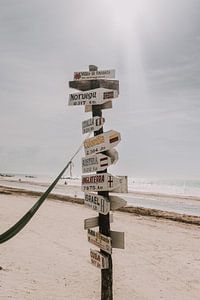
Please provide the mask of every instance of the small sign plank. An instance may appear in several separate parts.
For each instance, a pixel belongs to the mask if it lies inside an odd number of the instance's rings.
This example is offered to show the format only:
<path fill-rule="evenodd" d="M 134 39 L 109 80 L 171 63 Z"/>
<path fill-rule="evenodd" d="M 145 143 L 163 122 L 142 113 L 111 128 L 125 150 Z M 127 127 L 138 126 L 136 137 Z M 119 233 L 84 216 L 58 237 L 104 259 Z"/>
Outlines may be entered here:
<path fill-rule="evenodd" d="M 87 91 L 93 89 L 100 88 L 104 88 L 108 89 L 117 90 L 119 94 L 119 80 L 112 80 L 102 79 L 98 79 L 96 80 L 81 80 L 69 81 L 69 87 L 75 89 L 82 91 Z"/>
<path fill-rule="evenodd" d="M 100 153 L 94 155 L 92 155 L 82 158 L 82 173 L 89 173 L 99 171 L 103 171 L 107 169 L 111 164 L 111 159 L 110 157 Z"/>
<path fill-rule="evenodd" d="M 109 266 L 108 257 L 106 257 L 106 256 L 102 254 L 98 251 L 91 249 L 90 248 L 90 253 L 91 263 L 98 268 L 103 269 L 108 269 Z"/>
<path fill-rule="evenodd" d="M 118 92 L 115 90 L 108 89 L 102 88 L 97 88 L 99 89 L 94 89 L 77 93 L 69 94 L 69 99 L 68 104 L 69 106 L 86 105 L 100 105 L 118 97 Z"/>
<path fill-rule="evenodd" d="M 91 132 L 96 131 L 102 128 L 105 121 L 105 119 L 101 117 L 96 117 L 98 116 L 91 118 L 82 122 L 82 132 L 83 134 Z"/>
<path fill-rule="evenodd" d="M 114 78 L 115 78 L 115 70 L 97 70 L 95 71 L 84 71 L 74 72 L 74 80 L 80 80 L 97 79 Z"/>
<path fill-rule="evenodd" d="M 109 195 L 110 203 L 110 209 L 113 211 L 125 206 L 126 206 L 127 202 L 128 201 L 126 201 L 120 197 L 111 195 Z"/>
<path fill-rule="evenodd" d="M 85 230 L 99 226 L 99 218 L 98 216 L 96 217 L 89 218 L 84 220 L 84 228 Z M 109 215 L 110 223 L 114 222 L 113 221 L 113 214 L 111 214 Z"/>
<path fill-rule="evenodd" d="M 112 101 L 109 101 L 103 104 L 99 105 L 100 107 L 100 109 L 111 109 L 112 107 Z M 92 112 L 92 105 L 85 105 L 85 112 Z"/>
<path fill-rule="evenodd" d="M 99 213 L 106 215 L 110 210 L 110 202 L 107 198 L 100 195 L 99 195 L 92 193 L 85 193 L 85 197 L 84 204 L 94 210 L 98 212 Z"/>
<path fill-rule="evenodd" d="M 103 250 L 108 253 L 111 254 L 112 252 L 111 238 L 104 235 L 91 229 L 88 229 L 88 242 L 89 242 Z"/>
<path fill-rule="evenodd" d="M 121 136 L 119 132 L 112 130 L 111 130 L 104 133 L 91 138 L 85 139 L 84 144 L 85 155 L 91 155 L 96 153 L 100 153 L 100 152 L 109 150 L 115 147 L 121 140 Z"/>
<path fill-rule="evenodd" d="M 121 176 L 117 175 L 116 177 L 117 177 L 120 183 L 121 184 L 117 186 L 113 191 L 113 192 L 122 193 L 128 193 L 128 176 Z"/>
<path fill-rule="evenodd" d="M 120 184 L 120 182 L 118 178 L 108 173 L 102 173 L 98 174 L 82 175 L 82 191 L 87 192 L 92 191 L 96 192 L 97 191 L 111 191 L 118 187 Z"/>
<path fill-rule="evenodd" d="M 112 247 L 115 248 L 121 249 L 125 249 L 125 243 L 124 232 L 112 231 L 110 231 L 110 234 L 112 242 Z"/>

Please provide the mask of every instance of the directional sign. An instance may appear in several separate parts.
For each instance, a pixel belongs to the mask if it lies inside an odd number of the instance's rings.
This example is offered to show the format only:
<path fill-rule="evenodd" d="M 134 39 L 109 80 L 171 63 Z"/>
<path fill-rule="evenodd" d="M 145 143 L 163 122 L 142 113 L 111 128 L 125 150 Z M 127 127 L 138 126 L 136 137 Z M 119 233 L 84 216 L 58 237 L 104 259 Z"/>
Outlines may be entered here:
<path fill-rule="evenodd" d="M 100 88 L 104 88 L 108 89 L 117 90 L 119 94 L 119 80 L 112 80 L 102 79 L 98 79 L 96 80 L 79 80 L 69 81 L 69 87 L 72 88 L 83 91 L 87 91 L 93 89 Z"/>
<path fill-rule="evenodd" d="M 121 138 L 121 136 L 119 132 L 112 130 L 109 131 L 91 138 L 89 138 L 84 141 L 85 155 L 90 155 L 104 151 L 109 150 L 114 147 L 120 142 Z"/>
<path fill-rule="evenodd" d="M 105 121 L 105 119 L 101 117 L 95 117 L 91 118 L 82 122 L 82 132 L 83 134 L 88 133 L 90 132 L 99 130 L 103 125 Z"/>
<path fill-rule="evenodd" d="M 100 106 L 100 109 L 108 109 L 112 108 L 112 101 L 107 101 L 109 102 L 104 103 L 98 106 Z M 92 112 L 92 105 L 85 105 L 85 112 Z"/>
<path fill-rule="evenodd" d="M 111 158 L 111 163 L 114 164 L 118 161 L 119 155 L 118 157 L 118 153 L 116 149 L 112 149 L 108 150 L 104 153 Z"/>
<path fill-rule="evenodd" d="M 116 189 L 113 190 L 113 192 L 122 193 L 128 193 L 128 177 L 126 176 L 117 176 L 118 180 L 119 178 L 120 183 L 121 184 L 117 186 Z"/>
<path fill-rule="evenodd" d="M 85 230 L 99 226 L 99 218 L 98 216 L 96 217 L 89 218 L 84 220 L 84 228 Z M 113 221 L 113 214 L 111 214 L 109 215 L 110 223 L 114 222 Z"/>
<path fill-rule="evenodd" d="M 91 229 L 88 229 L 88 241 L 94 245 L 98 247 L 108 253 L 111 254 L 112 252 L 111 238 L 104 235 Z"/>
<path fill-rule="evenodd" d="M 106 257 L 106 256 L 102 254 L 98 251 L 91 249 L 90 248 L 90 253 L 91 263 L 98 268 L 103 269 L 107 269 L 109 266 L 108 257 Z"/>
<path fill-rule="evenodd" d="M 125 206 L 126 206 L 127 202 L 123 199 L 122 198 L 117 196 L 109 195 L 110 205 L 110 209 L 113 211 Z"/>
<path fill-rule="evenodd" d="M 108 168 L 111 164 L 111 159 L 110 157 L 100 153 L 99 154 L 87 156 L 83 158 L 82 159 L 82 173 L 87 173 L 99 171 L 102 171 Z"/>
<path fill-rule="evenodd" d="M 79 80 L 96 79 L 113 78 L 115 78 L 115 70 L 98 70 L 96 71 L 88 71 L 74 72 L 74 80 Z"/>
<path fill-rule="evenodd" d="M 98 89 L 94 89 L 87 91 L 77 93 L 69 94 L 69 100 L 68 105 L 72 106 L 73 105 L 99 105 L 118 97 L 118 92 L 115 90 L 108 89 L 102 88 L 96 88 Z"/>
<path fill-rule="evenodd" d="M 110 231 L 110 233 L 112 241 L 112 247 L 115 248 L 121 249 L 125 249 L 124 236 L 124 232 L 112 231 Z"/>
<path fill-rule="evenodd" d="M 95 194 L 91 193 L 85 193 L 85 197 L 84 204 L 87 206 L 91 208 L 99 213 L 104 214 L 106 215 L 110 210 L 110 202 L 107 198 L 100 195 Z"/>
<path fill-rule="evenodd" d="M 116 177 L 108 173 L 99 173 L 101 174 L 97 174 L 91 175 L 93 174 L 87 175 L 83 175 L 82 178 L 82 191 L 86 192 L 89 191 L 111 191 L 115 189 L 119 184 L 120 186 L 120 180 Z"/>

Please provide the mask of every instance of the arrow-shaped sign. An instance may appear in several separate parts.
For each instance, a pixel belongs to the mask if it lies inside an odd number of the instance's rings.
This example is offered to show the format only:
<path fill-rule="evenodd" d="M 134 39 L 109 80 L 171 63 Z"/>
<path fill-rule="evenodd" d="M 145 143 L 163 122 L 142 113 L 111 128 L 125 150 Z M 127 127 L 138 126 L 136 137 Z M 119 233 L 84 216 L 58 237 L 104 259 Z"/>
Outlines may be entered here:
<path fill-rule="evenodd" d="M 108 257 L 106 257 L 106 256 L 102 254 L 98 251 L 91 249 L 90 248 L 90 253 L 91 263 L 98 268 L 103 269 L 107 269 L 109 266 Z"/>
<path fill-rule="evenodd" d="M 118 97 L 118 92 L 115 90 L 108 89 L 102 88 L 99 88 L 95 89 L 77 93 L 69 94 L 69 100 L 68 105 L 99 105 Z"/>
<path fill-rule="evenodd" d="M 99 218 L 98 216 L 96 217 L 89 218 L 84 220 L 84 228 L 85 230 L 99 226 Z M 111 214 L 109 215 L 110 223 L 114 222 L 113 221 L 113 214 Z"/>
<path fill-rule="evenodd" d="M 109 131 L 91 138 L 85 139 L 84 143 L 85 155 L 90 155 L 104 151 L 109 150 L 116 146 L 120 141 L 121 140 L 121 136 L 119 132 L 112 130 Z"/>
<path fill-rule="evenodd" d="M 82 159 L 82 173 L 89 173 L 98 171 L 102 171 L 108 168 L 111 164 L 111 159 L 109 156 L 99 153 L 98 154 L 87 156 L 83 158 Z"/>
<path fill-rule="evenodd" d="M 96 71 L 84 71 L 74 72 L 74 80 L 80 80 L 97 79 L 114 78 L 115 78 L 115 70 L 98 70 Z"/>
<path fill-rule="evenodd" d="M 108 253 L 111 254 L 112 252 L 111 238 L 104 235 L 91 229 L 88 229 L 88 241 L 94 245 L 98 247 Z"/>
<path fill-rule="evenodd" d="M 101 174 L 87 175 L 83 175 L 82 178 L 82 189 L 84 192 L 95 191 L 111 191 L 118 187 L 120 184 L 120 180 L 116 177 L 108 173 L 99 173 Z"/>
<path fill-rule="evenodd" d="M 82 122 L 82 132 L 83 134 L 88 133 L 90 132 L 99 130 L 103 125 L 105 121 L 105 119 L 101 117 L 95 117 L 91 118 Z"/>

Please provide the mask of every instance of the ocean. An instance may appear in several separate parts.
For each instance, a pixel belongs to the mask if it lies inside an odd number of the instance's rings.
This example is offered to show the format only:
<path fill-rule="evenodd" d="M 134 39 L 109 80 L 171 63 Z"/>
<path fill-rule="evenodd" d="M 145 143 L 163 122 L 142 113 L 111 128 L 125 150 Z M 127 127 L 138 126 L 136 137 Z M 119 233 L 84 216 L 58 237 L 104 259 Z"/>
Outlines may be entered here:
<path fill-rule="evenodd" d="M 117 194 L 126 200 L 128 204 L 143 207 L 175 212 L 185 214 L 200 216 L 200 180 L 190 180 L 192 179 L 184 180 L 160 179 L 128 178 L 128 193 L 124 194 Z M 45 191 L 50 183 L 54 180 L 56 176 L 48 175 L 11 174 L 10 174 L 13 177 L 0 176 L 0 185 L 7 185 L 13 187 L 18 187 L 41 192 Z M 81 190 L 81 178 L 77 177 L 71 178 L 64 176 L 58 183 L 56 187 L 54 188 L 53 193 L 63 194 L 83 198 L 84 194 Z M 140 192 L 136 195 L 134 193 L 136 192 Z"/>

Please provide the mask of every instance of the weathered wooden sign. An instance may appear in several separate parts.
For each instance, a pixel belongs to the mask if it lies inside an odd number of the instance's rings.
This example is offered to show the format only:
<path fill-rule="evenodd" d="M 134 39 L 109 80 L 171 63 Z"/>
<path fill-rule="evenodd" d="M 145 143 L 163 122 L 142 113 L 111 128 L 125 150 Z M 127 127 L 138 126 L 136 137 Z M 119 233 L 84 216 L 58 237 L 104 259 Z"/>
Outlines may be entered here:
<path fill-rule="evenodd" d="M 125 206 L 126 206 L 127 202 L 123 199 L 120 197 L 112 195 L 109 195 L 109 198 L 107 198 L 97 194 L 85 192 L 85 197 L 84 204 L 88 207 L 96 211 L 97 212 L 105 215 L 111 210 L 113 211 Z"/>
<path fill-rule="evenodd" d="M 102 88 L 96 88 L 98 89 L 94 89 L 87 91 L 77 93 L 69 94 L 69 100 L 68 105 L 72 106 L 77 105 L 99 105 L 118 97 L 118 92 L 115 90 L 108 89 Z"/>
<path fill-rule="evenodd" d="M 111 164 L 111 159 L 109 156 L 99 153 L 98 154 L 87 156 L 83 158 L 82 159 L 82 173 L 87 173 L 99 171 L 102 171 L 108 168 Z"/>
<path fill-rule="evenodd" d="M 114 164 L 118 161 L 119 158 L 118 153 L 116 149 L 112 149 L 108 150 L 104 153 L 111 158 L 111 163 Z"/>
<path fill-rule="evenodd" d="M 110 210 L 110 202 L 107 198 L 100 195 L 95 194 L 86 192 L 85 194 L 85 198 L 84 203 L 85 205 L 91 208 L 99 213 L 104 214 L 106 215 Z"/>
<path fill-rule="evenodd" d="M 74 72 L 74 80 L 81 80 L 96 79 L 113 78 L 115 78 L 115 70 L 98 70 L 96 71 L 84 71 Z"/>
<path fill-rule="evenodd" d="M 91 118 L 82 122 L 82 132 L 83 134 L 99 130 L 103 125 L 105 121 L 105 119 L 101 117 L 95 117 Z"/>
<path fill-rule="evenodd" d="M 89 218 L 84 220 L 84 228 L 85 230 L 99 226 L 99 218 L 98 216 L 96 217 Z M 109 217 L 110 223 L 114 222 L 113 221 L 113 214 L 110 214 Z"/>
<path fill-rule="evenodd" d="M 100 108 L 103 109 L 108 109 L 112 108 L 112 101 L 107 101 L 109 102 L 104 103 L 98 106 L 102 107 Z M 91 112 L 92 110 L 92 105 L 85 105 L 85 112 Z"/>
<path fill-rule="evenodd" d="M 110 205 L 110 210 L 113 211 L 125 206 L 126 206 L 127 202 L 128 201 L 126 201 L 120 197 L 112 195 L 109 195 Z"/>
<path fill-rule="evenodd" d="M 112 130 L 111 130 L 104 133 L 91 138 L 85 139 L 84 143 L 85 155 L 90 155 L 104 151 L 109 150 L 114 147 L 120 142 L 121 138 L 121 136 L 119 132 Z"/>
<path fill-rule="evenodd" d="M 104 235 L 91 229 L 88 229 L 88 241 L 94 245 L 98 247 L 108 253 L 111 254 L 112 252 L 111 238 Z"/>
<path fill-rule="evenodd" d="M 118 178 L 108 173 L 102 173 L 98 174 L 82 175 L 82 189 L 84 192 L 91 191 L 112 191 L 120 185 L 120 182 Z"/>
<path fill-rule="evenodd" d="M 98 79 L 96 80 L 79 80 L 69 81 L 69 87 L 72 88 L 82 91 L 87 91 L 93 89 L 100 88 L 104 88 L 108 89 L 117 90 L 119 94 L 119 80 L 110 80 L 102 79 Z"/>
<path fill-rule="evenodd" d="M 125 249 L 125 243 L 124 232 L 112 231 L 110 231 L 110 234 L 112 242 L 112 248 Z"/>
<path fill-rule="evenodd" d="M 103 269 L 107 269 L 109 266 L 108 257 L 106 257 L 106 256 L 102 254 L 98 251 L 91 249 L 90 248 L 90 253 L 91 263 L 98 268 Z"/>
<path fill-rule="evenodd" d="M 121 176 L 117 175 L 116 177 L 118 178 L 120 183 L 113 191 L 113 192 L 120 193 L 128 193 L 128 177 L 126 176 Z"/>

